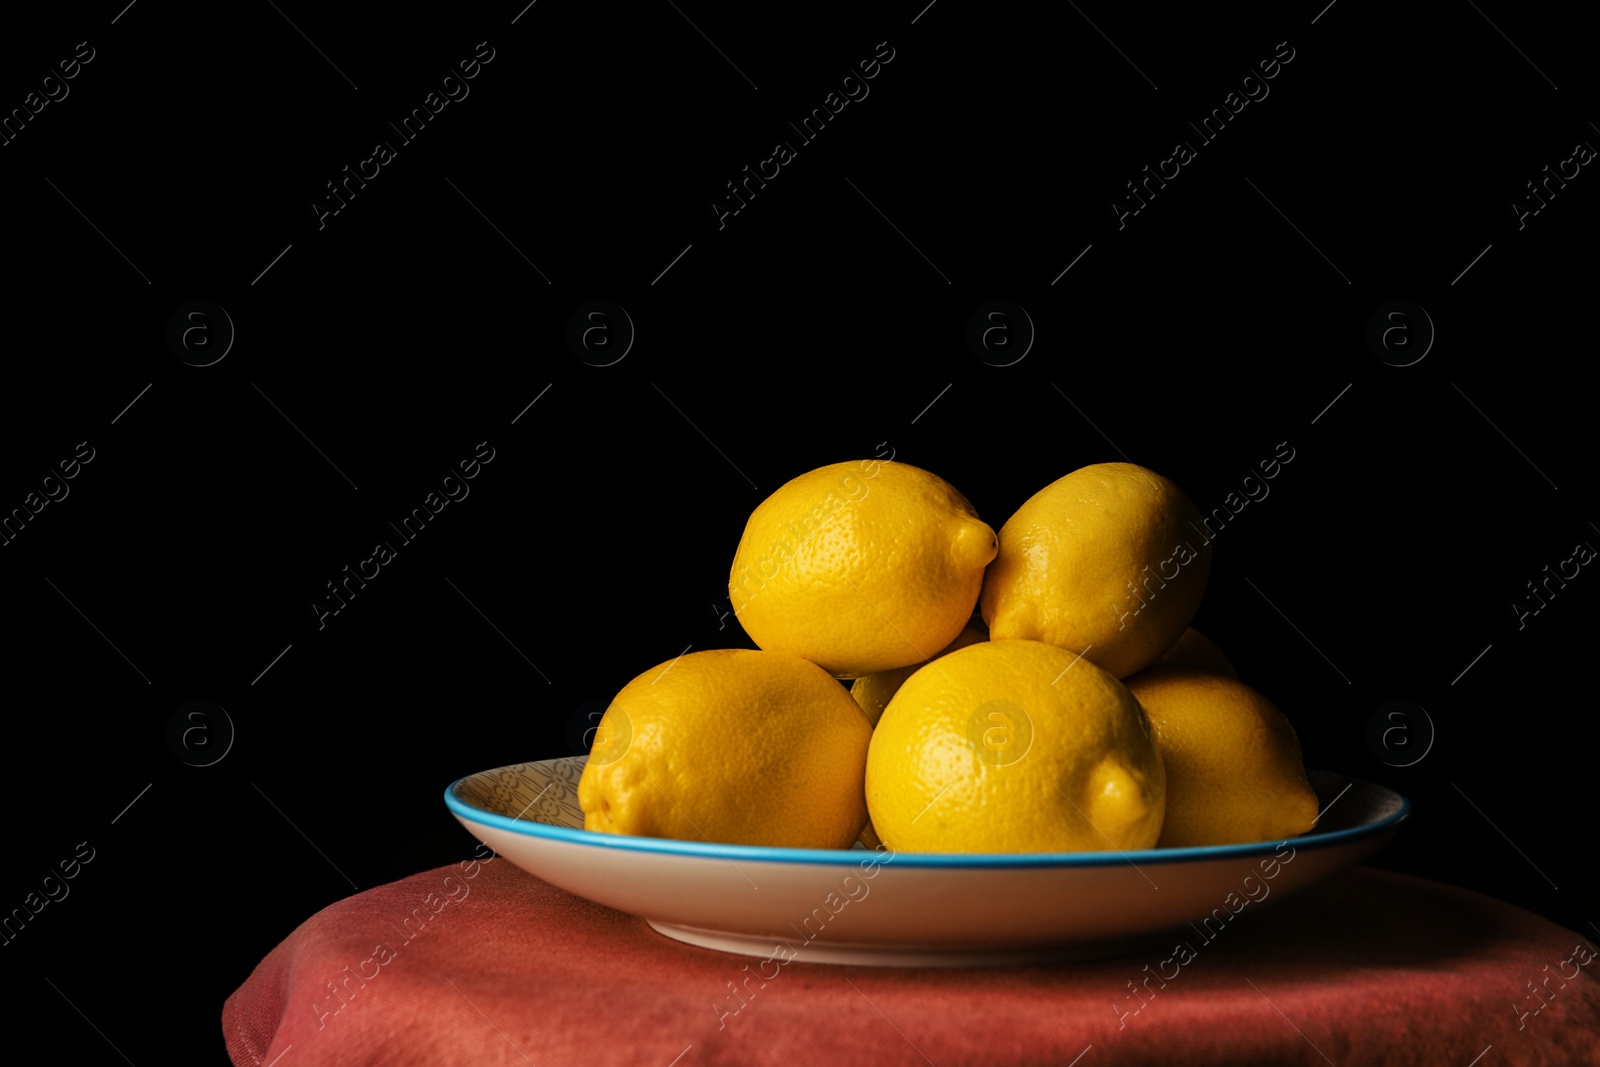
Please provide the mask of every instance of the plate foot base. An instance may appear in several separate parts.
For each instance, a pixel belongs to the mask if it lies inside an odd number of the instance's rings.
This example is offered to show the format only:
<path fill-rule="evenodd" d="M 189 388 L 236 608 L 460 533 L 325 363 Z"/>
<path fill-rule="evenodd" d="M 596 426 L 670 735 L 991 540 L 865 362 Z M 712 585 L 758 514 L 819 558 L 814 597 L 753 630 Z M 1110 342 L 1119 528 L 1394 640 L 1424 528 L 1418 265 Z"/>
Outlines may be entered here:
<path fill-rule="evenodd" d="M 893 943 L 804 941 L 779 935 L 740 934 L 648 920 L 648 925 L 660 934 L 680 942 L 737 955 L 786 961 L 885 967 L 963 967 L 1044 965 L 1115 958 L 1170 947 L 1170 936 L 1162 935 L 1097 943 L 1054 946 L 973 945 L 969 946 L 898 944 Z"/>

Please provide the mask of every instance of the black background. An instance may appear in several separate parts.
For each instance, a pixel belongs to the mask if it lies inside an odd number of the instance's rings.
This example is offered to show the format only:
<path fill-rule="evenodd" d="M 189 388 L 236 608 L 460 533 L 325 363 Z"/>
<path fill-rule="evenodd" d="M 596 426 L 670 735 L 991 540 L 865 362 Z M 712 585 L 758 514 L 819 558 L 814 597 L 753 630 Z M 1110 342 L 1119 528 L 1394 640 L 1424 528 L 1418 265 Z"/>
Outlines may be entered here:
<path fill-rule="evenodd" d="M 0 104 L 8 113 L 84 40 L 95 56 L 0 152 L 7 341 L 0 427 L 0 506 L 8 515 L 80 441 L 95 458 L 0 551 L 11 810 L 0 909 L 16 908 L 83 841 L 95 859 L 0 952 L 9 1009 L 74 1062 L 222 1062 L 220 1006 L 264 954 L 316 910 L 352 893 L 467 856 L 473 844 L 440 799 L 462 774 L 571 752 L 569 726 L 631 678 L 688 650 L 749 644 L 725 612 L 727 568 L 748 511 L 787 479 L 826 462 L 889 454 L 947 477 L 996 528 L 1028 495 L 1080 465 L 1126 458 L 1168 475 L 1209 511 L 1285 441 L 1295 457 L 1221 533 L 1200 627 L 1297 725 L 1309 764 L 1386 784 L 1413 799 L 1414 819 L 1373 863 L 1511 900 L 1593 939 L 1591 661 L 1600 581 L 1585 568 L 1520 627 L 1511 600 L 1584 541 L 1600 546 L 1591 466 L 1594 179 L 1586 166 L 1520 228 L 1512 199 L 1600 131 L 1587 40 L 1549 13 L 1466 3 L 1415 13 L 1357 0 L 1216 12 L 966 4 L 735 6 L 466 5 L 449 15 L 364 5 L 329 14 L 281 4 L 112 4 L 0 21 Z M 459 500 L 321 627 L 312 602 L 482 441 L 495 455 Z M 720 228 L 711 203 L 883 41 L 894 51 L 869 88 Z M 1025 307 L 1038 336 L 1020 362 L 994 367 L 967 347 L 968 315 L 993 298 Z M 626 308 L 637 338 L 619 363 L 594 367 L 566 344 L 568 315 L 589 299 Z M 1397 698 L 1425 707 L 1437 734 L 1421 762 L 1392 769 L 1366 740 L 1373 710 Z M 190 366 L 165 341 L 173 310 L 197 298 L 226 308 L 237 337 L 220 363 Z M 1367 344 L 1368 316 L 1397 298 L 1424 307 L 1438 335 L 1420 362 L 1394 367 Z M 190 767 L 167 742 L 173 710 L 197 698 L 223 707 L 237 735 L 219 763 Z M 482 41 L 494 57 L 411 144 L 388 130 Z M 1294 56 L 1211 144 L 1188 130 L 1264 58 Z M 1197 157 L 1120 227 L 1111 201 L 1182 138 Z M 320 225 L 311 202 L 382 139 L 397 143 L 395 159 Z"/>

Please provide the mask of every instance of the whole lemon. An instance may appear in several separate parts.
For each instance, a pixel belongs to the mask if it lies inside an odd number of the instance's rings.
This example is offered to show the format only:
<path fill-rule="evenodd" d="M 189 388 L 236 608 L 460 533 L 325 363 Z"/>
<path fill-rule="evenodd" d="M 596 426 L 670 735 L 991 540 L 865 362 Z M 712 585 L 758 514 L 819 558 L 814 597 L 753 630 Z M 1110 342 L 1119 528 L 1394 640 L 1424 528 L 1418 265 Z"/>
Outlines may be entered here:
<path fill-rule="evenodd" d="M 985 567 L 997 552 L 995 532 L 979 519 L 969 502 L 947 481 L 919 467 L 892 461 L 868 460 L 827 465 L 790 480 L 760 504 L 750 516 L 736 550 L 730 574 L 730 601 L 747 634 L 763 649 L 787 652 L 813 661 L 837 678 L 852 678 L 926 661 L 955 638 L 974 612 Z"/>
<path fill-rule="evenodd" d="M 868 822 L 862 783 L 871 728 L 844 687 L 815 664 L 787 653 L 735 649 L 694 652 L 650 669 L 623 686 L 602 716 L 577 789 L 587 831 L 774 847 L 848 848 Z"/>
<path fill-rule="evenodd" d="M 1173 664 L 1191 666 L 1213 671 L 1237 679 L 1239 675 L 1233 664 L 1217 644 L 1191 626 L 1184 631 L 1176 643 L 1159 657 L 1155 662 L 1159 664 Z"/>
<path fill-rule="evenodd" d="M 990 640 L 956 650 L 921 667 L 894 694 L 873 733 L 866 767 L 866 795 L 873 824 L 884 842 L 895 850 L 941 852 L 1032 852 L 1128 850 L 1151 848 L 1160 835 L 1165 803 L 1165 773 L 1147 718 L 1135 698 L 1117 679 L 1084 658 L 1053 645 L 1027 640 Z"/>
<path fill-rule="evenodd" d="M 1100 463 L 1075 470 L 1031 496 L 1000 529 L 1000 549 L 985 578 L 980 607 L 993 639 L 1019 638 L 1044 641 L 1077 652 L 1120 679 L 1151 663 L 1178 640 L 1198 610 L 1208 579 L 1212 551 L 1199 523 L 1199 511 L 1174 483 L 1152 471 L 1131 463 Z"/>
<path fill-rule="evenodd" d="M 1196 667 L 1158 663 L 1124 680 L 1149 717 L 1167 772 L 1167 802 L 1165 823 L 1158 844 L 1161 848 L 1251 843 L 1293 837 L 1311 830 L 1318 816 L 1318 799 L 1307 778 L 1297 735 L 1285 715 L 1261 693 L 1235 679 Z"/>

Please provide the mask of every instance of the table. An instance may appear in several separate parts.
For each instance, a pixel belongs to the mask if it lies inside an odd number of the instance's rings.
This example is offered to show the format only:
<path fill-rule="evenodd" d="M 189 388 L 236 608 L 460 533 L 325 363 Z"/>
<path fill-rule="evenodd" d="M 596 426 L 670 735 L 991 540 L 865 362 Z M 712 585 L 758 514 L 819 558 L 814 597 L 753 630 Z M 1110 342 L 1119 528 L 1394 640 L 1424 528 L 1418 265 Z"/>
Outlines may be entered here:
<path fill-rule="evenodd" d="M 347 898 L 315 914 L 268 954 L 224 1006 L 221 1025 L 235 1065 L 434 1067 L 547 1064 L 875 1064 L 1238 1064 L 1600 1064 L 1600 965 L 1593 940 L 1516 907 L 1455 887 L 1365 867 L 1352 869 L 1289 900 L 1246 916 L 1211 941 L 1189 934 L 1187 960 L 1164 952 L 1088 963 L 979 969 L 866 968 L 794 962 L 766 981 L 758 960 L 685 945 L 656 934 L 644 921 L 574 896 L 491 856 L 424 872 Z"/>

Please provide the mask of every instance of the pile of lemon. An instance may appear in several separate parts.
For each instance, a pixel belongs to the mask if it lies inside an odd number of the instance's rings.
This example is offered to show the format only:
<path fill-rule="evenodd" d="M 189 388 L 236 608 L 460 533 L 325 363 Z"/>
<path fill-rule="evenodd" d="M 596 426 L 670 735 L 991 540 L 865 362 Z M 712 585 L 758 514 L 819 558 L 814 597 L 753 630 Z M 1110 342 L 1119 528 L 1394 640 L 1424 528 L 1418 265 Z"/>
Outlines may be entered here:
<path fill-rule="evenodd" d="M 1206 588 L 1212 551 L 1197 509 L 1172 481 L 1133 463 L 1096 463 L 1063 476 L 1028 499 L 996 534 L 952 485 L 924 469 L 888 460 L 825 465 L 783 485 L 752 512 L 734 556 L 728 592 L 738 618 L 758 648 L 693 652 L 645 671 L 619 691 L 599 724 L 578 789 L 586 830 L 770 847 L 845 848 L 857 841 L 907 852 L 1032 852 L 1126 850 L 1255 842 L 1299 835 L 1316 823 L 1317 806 L 1292 725 L 1268 699 L 1243 683 L 1219 648 L 1190 627 Z"/>

